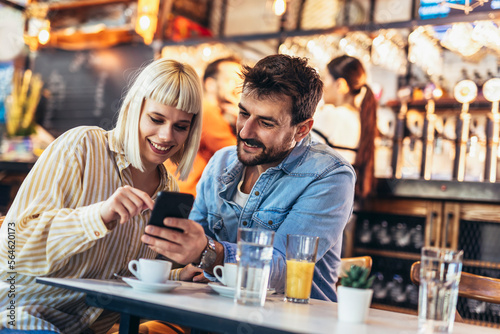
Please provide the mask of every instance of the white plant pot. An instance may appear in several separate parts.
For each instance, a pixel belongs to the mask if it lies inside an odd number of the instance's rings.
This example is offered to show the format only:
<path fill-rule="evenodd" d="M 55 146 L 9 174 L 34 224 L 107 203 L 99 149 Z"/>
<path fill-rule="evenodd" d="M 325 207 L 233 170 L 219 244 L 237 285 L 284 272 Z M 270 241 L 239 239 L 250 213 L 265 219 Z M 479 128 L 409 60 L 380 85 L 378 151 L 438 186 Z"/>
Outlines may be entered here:
<path fill-rule="evenodd" d="M 349 287 L 340 286 L 337 288 L 338 302 L 338 318 L 340 321 L 356 323 L 361 323 L 365 322 L 371 302 L 373 293 L 373 289 L 360 289 Z"/>

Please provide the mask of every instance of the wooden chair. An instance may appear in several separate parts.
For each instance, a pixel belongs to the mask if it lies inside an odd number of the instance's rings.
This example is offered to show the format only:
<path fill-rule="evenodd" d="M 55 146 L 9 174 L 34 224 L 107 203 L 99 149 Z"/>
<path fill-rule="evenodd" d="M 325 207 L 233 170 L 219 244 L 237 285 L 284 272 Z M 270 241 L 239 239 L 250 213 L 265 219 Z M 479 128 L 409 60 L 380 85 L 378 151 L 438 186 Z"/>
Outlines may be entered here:
<path fill-rule="evenodd" d="M 345 272 L 350 269 L 352 265 L 356 265 L 362 267 L 369 268 L 370 272 L 371 271 L 372 263 L 372 258 L 369 256 L 363 256 L 359 257 L 341 258 L 341 269 L 339 274 L 339 278 L 344 277 L 346 276 Z"/>

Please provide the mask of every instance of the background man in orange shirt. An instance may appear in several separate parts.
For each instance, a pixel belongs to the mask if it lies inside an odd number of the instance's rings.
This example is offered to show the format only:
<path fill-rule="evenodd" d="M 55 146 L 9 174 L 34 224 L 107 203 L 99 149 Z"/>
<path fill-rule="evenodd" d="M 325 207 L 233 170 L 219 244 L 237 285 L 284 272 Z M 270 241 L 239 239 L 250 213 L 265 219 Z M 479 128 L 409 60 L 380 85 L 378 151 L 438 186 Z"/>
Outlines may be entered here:
<path fill-rule="evenodd" d="M 236 120 L 238 109 L 239 96 L 241 92 L 241 88 L 242 80 L 240 76 L 241 72 L 241 65 L 239 59 L 232 57 L 216 59 L 206 67 L 203 79 L 204 96 L 203 97 L 203 119 L 202 132 L 199 150 L 193 165 L 193 169 L 186 180 L 178 180 L 180 191 L 193 194 L 196 197 L 196 186 L 208 161 L 217 150 L 227 146 L 236 145 L 236 138 L 233 129 Z M 176 167 L 169 164 L 168 167 L 169 171 L 174 172 Z"/>

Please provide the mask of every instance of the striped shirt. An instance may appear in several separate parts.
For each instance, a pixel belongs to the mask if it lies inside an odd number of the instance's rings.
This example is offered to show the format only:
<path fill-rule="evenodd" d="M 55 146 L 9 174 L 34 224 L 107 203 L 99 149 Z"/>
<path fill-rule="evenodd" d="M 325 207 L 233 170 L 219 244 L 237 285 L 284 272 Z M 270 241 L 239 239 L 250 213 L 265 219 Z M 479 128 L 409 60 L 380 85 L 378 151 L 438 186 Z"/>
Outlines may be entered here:
<path fill-rule="evenodd" d="M 63 134 L 46 149 L 22 184 L 0 230 L 0 328 L 14 328 L 26 330 L 50 330 L 62 333 L 82 333 L 90 328 L 96 333 L 105 333 L 118 320 L 118 315 L 85 305 L 85 294 L 34 283 L 37 276 L 75 278 L 110 279 L 114 273 L 129 275 L 127 266 L 130 259 L 153 258 L 157 255 L 139 240 L 151 213 L 148 209 L 109 232 L 98 213 L 102 202 L 109 198 L 119 186 L 133 185 L 130 164 L 123 153 L 118 151 L 111 133 L 97 127 L 78 127 Z M 178 191 L 177 182 L 160 164 L 161 178 L 158 190 Z M 6 306 L 15 304 L 15 317 L 9 317 L 12 313 Z M 10 253 L 8 240 L 15 242 L 15 251 Z M 15 226 L 15 231 L 7 228 Z"/>

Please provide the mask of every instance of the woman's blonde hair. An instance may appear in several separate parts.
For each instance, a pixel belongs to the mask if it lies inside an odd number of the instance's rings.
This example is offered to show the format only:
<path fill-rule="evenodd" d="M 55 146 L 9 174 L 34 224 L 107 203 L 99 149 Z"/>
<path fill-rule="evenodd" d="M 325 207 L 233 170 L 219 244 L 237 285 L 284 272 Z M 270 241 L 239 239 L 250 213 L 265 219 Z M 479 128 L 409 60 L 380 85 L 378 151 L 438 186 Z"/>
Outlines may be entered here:
<path fill-rule="evenodd" d="M 152 62 L 141 71 L 129 89 L 121 107 L 114 133 L 115 139 L 119 148 L 124 152 L 133 167 L 143 171 L 144 167 L 141 158 L 139 142 L 139 122 L 142 109 L 145 99 L 150 99 L 162 104 L 177 108 L 193 115 L 188 137 L 182 148 L 169 159 L 178 166 L 176 172 L 181 180 L 187 178 L 198 150 L 201 134 L 202 110 L 202 90 L 200 80 L 196 72 L 190 65 L 167 59 L 159 59 Z"/>

